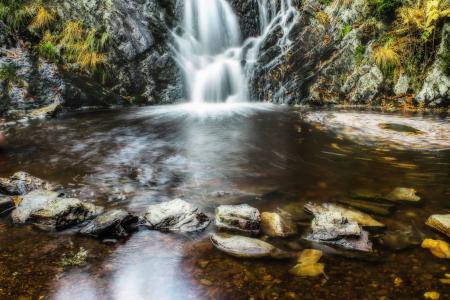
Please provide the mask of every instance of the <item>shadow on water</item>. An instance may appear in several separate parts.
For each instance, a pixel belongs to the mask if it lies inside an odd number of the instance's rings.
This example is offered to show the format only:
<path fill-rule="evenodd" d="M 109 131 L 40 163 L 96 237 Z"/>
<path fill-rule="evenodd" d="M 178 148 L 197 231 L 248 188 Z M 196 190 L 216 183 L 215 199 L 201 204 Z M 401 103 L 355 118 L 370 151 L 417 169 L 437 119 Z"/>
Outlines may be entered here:
<path fill-rule="evenodd" d="M 195 204 L 212 216 L 216 205 L 224 203 L 247 203 L 265 211 L 281 208 L 294 212 L 303 211 L 302 206 L 307 201 L 337 201 L 358 187 L 386 193 L 396 186 L 414 186 L 425 200 L 422 206 L 400 206 L 394 216 L 377 218 L 388 224 L 415 224 L 427 237 L 438 237 L 422 223 L 430 214 L 449 212 L 450 182 L 450 154 L 448 150 L 433 151 L 394 147 L 388 142 L 378 143 L 380 137 L 362 138 L 370 129 L 355 132 L 359 123 L 348 124 L 328 122 L 322 123 L 322 112 L 302 112 L 284 107 L 260 104 L 235 104 L 226 106 L 210 105 L 196 107 L 184 105 L 70 114 L 60 119 L 41 122 L 23 128 L 11 129 L 8 134 L 9 146 L 0 152 L 0 176 L 8 176 L 15 171 L 23 170 L 73 189 L 80 198 L 108 207 L 120 207 L 141 215 L 149 204 L 179 197 Z M 399 252 L 387 251 L 377 246 L 384 261 L 375 263 L 331 255 L 325 256 L 327 278 L 304 279 L 288 275 L 293 262 L 242 260 L 228 257 L 214 250 L 207 239 L 214 229 L 211 225 L 206 232 L 193 236 L 182 236 L 141 230 L 125 241 L 111 246 L 67 232 L 55 234 L 41 232 L 33 227 L 13 227 L 6 216 L 0 219 L 0 298 L 15 299 L 21 296 L 48 296 L 52 299 L 247 299 L 251 297 L 267 299 L 279 298 L 326 299 L 376 299 L 380 298 L 411 299 L 421 298 L 425 291 L 438 289 L 442 297 L 450 297 L 449 289 L 437 280 L 449 269 L 446 263 L 417 248 Z M 86 266 L 65 268 L 60 265 L 62 254 L 76 251 L 80 246 L 89 251 Z M 273 240 L 279 247 L 297 249 L 300 240 L 296 237 L 288 240 Z M 433 135 L 431 146 L 448 142 L 449 137 Z M 416 117 L 414 127 L 419 122 L 438 122 L 432 117 Z M 403 278 L 403 286 L 398 287 L 393 284 L 394 277 Z M 442 126 L 448 126 L 448 119 L 438 120 Z"/>

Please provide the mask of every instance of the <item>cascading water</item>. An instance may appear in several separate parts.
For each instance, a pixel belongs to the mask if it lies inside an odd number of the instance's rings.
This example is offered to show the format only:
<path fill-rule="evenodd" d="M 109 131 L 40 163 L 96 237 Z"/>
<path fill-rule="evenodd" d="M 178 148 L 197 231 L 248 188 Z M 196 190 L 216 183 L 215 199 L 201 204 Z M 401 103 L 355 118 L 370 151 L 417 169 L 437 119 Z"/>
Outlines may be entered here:
<path fill-rule="evenodd" d="M 283 0 L 277 5 L 275 0 L 258 0 L 261 35 L 257 37 L 253 37 L 242 43 L 240 30 L 237 17 L 228 3 L 224 0 L 184 0 L 184 19 L 182 24 L 183 34 L 174 34 L 176 59 L 184 72 L 189 98 L 192 103 L 219 102 L 241 102 L 249 100 L 248 91 L 248 82 L 258 58 L 258 51 L 262 41 L 269 34 L 270 30 L 279 24 L 284 28 L 284 35 L 278 43 L 282 47 L 288 44 L 287 36 L 294 18 L 289 18 L 289 14 L 296 12 L 291 4 L 291 0 Z"/>

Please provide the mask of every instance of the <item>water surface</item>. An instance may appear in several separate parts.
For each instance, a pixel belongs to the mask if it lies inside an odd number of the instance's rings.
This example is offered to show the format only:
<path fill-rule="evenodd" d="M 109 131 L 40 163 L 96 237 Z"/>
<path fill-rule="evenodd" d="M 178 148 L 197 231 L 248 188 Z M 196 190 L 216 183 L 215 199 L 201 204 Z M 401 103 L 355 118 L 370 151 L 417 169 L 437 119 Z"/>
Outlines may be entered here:
<path fill-rule="evenodd" d="M 414 187 L 425 200 L 421 206 L 400 206 L 392 217 L 376 217 L 390 228 L 414 224 L 426 237 L 446 239 L 427 228 L 423 223 L 430 214 L 448 212 L 450 208 L 450 152 L 446 146 L 445 130 L 437 142 L 419 147 L 399 147 L 397 142 L 390 146 L 390 135 L 364 138 L 365 131 L 347 130 L 354 125 L 325 126 L 313 115 L 291 108 L 267 105 L 236 104 L 230 105 L 190 106 L 186 105 L 75 113 L 53 120 L 38 122 L 23 128 L 9 129 L 9 147 L 0 152 L 0 176 L 8 176 L 19 169 L 74 189 L 80 198 L 111 208 L 123 208 L 137 214 L 143 214 L 147 205 L 179 197 L 195 204 L 212 216 L 216 205 L 247 203 L 263 211 L 273 211 L 279 208 L 299 212 L 306 201 L 334 201 L 347 196 L 354 189 L 365 188 L 387 193 L 396 186 Z M 378 257 L 375 261 L 326 254 L 323 260 L 326 266 L 326 277 L 298 278 L 287 273 L 295 262 L 287 261 L 236 259 L 214 250 L 207 237 L 215 228 L 211 225 L 205 233 L 187 236 L 161 233 L 142 229 L 125 241 L 110 245 L 71 232 L 45 233 L 31 226 L 14 227 L 6 216 L 0 219 L 0 299 L 36 299 L 40 296 L 51 299 L 273 299 L 422 299 L 424 292 L 434 290 L 441 292 L 441 299 L 450 298 L 450 288 L 440 283 L 439 278 L 450 272 L 448 262 L 435 258 L 428 252 L 417 247 L 399 252 L 375 245 Z M 63 254 L 76 252 L 81 246 L 89 251 L 86 266 L 64 268 L 59 265 Z M 284 249 L 294 251 L 308 247 L 299 235 L 291 239 L 270 241 Z M 448 126 L 448 117 L 408 115 L 409 119 L 422 122 Z M 376 114 L 381 123 L 405 116 Z M 399 287 L 393 283 L 396 276 L 404 281 Z"/>

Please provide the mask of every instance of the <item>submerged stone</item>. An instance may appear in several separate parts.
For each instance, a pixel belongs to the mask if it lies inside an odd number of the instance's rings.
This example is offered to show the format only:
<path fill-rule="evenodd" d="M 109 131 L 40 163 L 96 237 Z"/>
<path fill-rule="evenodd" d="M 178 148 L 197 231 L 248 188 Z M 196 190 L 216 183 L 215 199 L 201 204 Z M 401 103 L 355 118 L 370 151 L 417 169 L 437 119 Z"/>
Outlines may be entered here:
<path fill-rule="evenodd" d="M 391 214 L 392 214 L 396 207 L 392 204 L 381 203 L 372 201 L 368 201 L 353 199 L 343 199 L 338 201 L 339 203 L 347 205 L 360 210 L 367 213 L 371 213 L 382 216 L 387 216 Z"/>
<path fill-rule="evenodd" d="M 149 206 L 145 215 L 146 226 L 152 229 L 163 231 L 182 232 L 189 232 L 202 231 L 209 225 L 210 221 L 209 217 L 191 204 L 181 199 L 176 199 L 171 201 Z"/>
<path fill-rule="evenodd" d="M 268 243 L 258 239 L 241 236 L 233 235 L 222 233 L 216 233 L 211 235 L 211 241 L 215 248 L 228 254 L 232 256 L 244 258 L 260 258 L 269 257 L 277 259 L 281 259 L 293 257 L 290 253 L 282 250 Z"/>
<path fill-rule="evenodd" d="M 427 239 L 425 239 L 422 243 L 422 248 L 429 249 L 431 253 L 435 256 L 439 258 L 450 259 L 450 246 L 447 242 L 439 240 Z"/>
<path fill-rule="evenodd" d="M 343 236 L 337 239 L 333 240 L 323 240 L 317 239 L 317 237 L 312 234 L 306 235 L 305 239 L 313 242 L 324 243 L 342 248 L 349 250 L 353 250 L 367 252 L 371 252 L 373 248 L 373 245 L 369 238 L 369 233 L 366 231 L 361 229 L 361 232 L 359 236 Z"/>
<path fill-rule="evenodd" d="M 220 229 L 224 229 L 252 234 L 259 234 L 260 230 L 260 226 L 261 218 L 259 210 L 246 204 L 242 204 L 240 205 L 222 205 L 216 208 L 215 214 L 216 218 L 216 226 Z"/>
<path fill-rule="evenodd" d="M 411 188 L 400 187 L 396 187 L 395 189 L 385 196 L 383 198 L 389 201 L 396 202 L 402 201 L 409 202 L 418 202 L 422 199 L 417 195 L 416 194 L 416 190 Z"/>
<path fill-rule="evenodd" d="M 338 205 L 330 203 L 317 204 L 315 203 L 307 203 L 304 208 L 315 216 L 329 212 L 337 212 L 341 214 L 345 218 L 351 221 L 355 222 L 364 227 L 381 228 L 385 227 L 384 223 L 379 222 L 369 215 L 360 211 L 351 209 Z"/>
<path fill-rule="evenodd" d="M 268 212 L 263 212 L 261 215 L 261 228 L 264 233 L 265 234 L 271 237 L 283 237 L 290 236 L 296 234 L 296 227 L 294 223 L 290 220 L 288 216 L 284 216 L 278 213 Z"/>
<path fill-rule="evenodd" d="M 83 202 L 75 198 L 62 198 L 55 192 L 44 190 L 35 190 L 26 195 L 21 197 L 20 203 L 11 215 L 14 223 L 19 224 L 31 223 L 47 230 L 59 230 L 67 228 L 74 225 L 80 224 L 95 217 L 103 212 L 103 208 L 92 204 Z"/>
<path fill-rule="evenodd" d="M 415 226 L 411 225 L 397 224 L 396 228 L 389 228 L 379 239 L 380 244 L 389 250 L 398 251 L 404 250 L 412 247 L 420 245 L 422 241 L 422 234 Z"/>
<path fill-rule="evenodd" d="M 350 194 L 351 197 L 355 199 L 370 200 L 382 199 L 382 195 L 378 193 L 374 192 L 370 190 L 360 189 L 359 189 L 352 191 Z"/>
<path fill-rule="evenodd" d="M 427 225 L 429 226 L 450 237 L 450 214 L 436 214 L 431 216 L 427 219 L 426 224 Z"/>
<path fill-rule="evenodd" d="M 403 133 L 416 134 L 422 134 L 423 132 L 418 129 L 414 128 L 414 127 L 402 124 L 394 123 L 381 123 L 380 122 L 379 127 L 383 129 L 390 130 Z"/>
<path fill-rule="evenodd" d="M 98 216 L 80 230 L 80 233 L 96 237 L 109 237 L 122 238 L 127 237 L 129 233 L 135 229 L 138 222 L 139 218 L 123 210 L 119 209 L 115 209 L 106 212 Z"/>
<path fill-rule="evenodd" d="M 298 264 L 291 269 L 290 273 L 296 276 L 307 277 L 314 277 L 320 275 L 324 273 L 324 264 L 318 262 L 322 256 L 322 251 L 314 249 L 305 249 L 300 255 L 298 260 Z"/>
<path fill-rule="evenodd" d="M 50 183 L 39 178 L 33 176 L 25 172 L 15 172 L 11 177 L 7 178 L 0 178 L 0 192 L 9 195 L 24 195 L 34 190 L 40 189 L 45 190 L 55 190 L 59 188 L 59 186 Z"/>

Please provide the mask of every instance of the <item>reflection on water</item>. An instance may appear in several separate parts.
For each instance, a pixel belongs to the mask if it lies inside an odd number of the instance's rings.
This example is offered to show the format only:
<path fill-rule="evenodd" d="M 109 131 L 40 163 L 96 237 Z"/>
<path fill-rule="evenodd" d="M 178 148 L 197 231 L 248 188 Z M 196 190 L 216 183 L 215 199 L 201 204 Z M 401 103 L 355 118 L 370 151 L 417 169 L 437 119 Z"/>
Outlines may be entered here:
<path fill-rule="evenodd" d="M 67 115 L 63 118 L 34 124 L 26 128 L 9 130 L 9 147 L 0 153 L 0 176 L 8 176 L 15 171 L 23 170 L 73 189 L 79 197 L 107 207 L 120 207 L 141 215 L 149 204 L 179 197 L 195 204 L 212 216 L 216 205 L 224 203 L 247 203 L 267 212 L 281 208 L 294 212 L 301 211 L 305 201 L 337 201 L 356 188 L 368 188 L 384 193 L 397 186 L 410 186 L 418 190 L 425 200 L 422 207 L 400 206 L 393 217 L 378 218 L 393 228 L 414 223 L 427 237 L 438 237 L 422 223 L 430 214 L 448 212 L 450 154 L 448 150 L 419 152 L 403 147 L 376 144 L 376 140 L 410 141 L 409 132 L 390 132 L 388 136 L 365 136 L 373 131 L 372 122 L 402 122 L 401 116 L 368 115 L 353 112 L 347 121 L 347 113 L 337 114 L 339 123 L 327 122 L 324 130 L 303 120 L 304 114 L 286 107 L 244 103 L 232 105 L 181 105 Z M 434 289 L 448 296 L 448 288 L 439 284 L 438 277 L 448 271 L 446 264 L 417 248 L 398 253 L 376 246 L 383 260 L 376 264 L 327 254 L 324 259 L 328 278 L 303 279 L 290 276 L 288 272 L 293 262 L 241 260 L 228 257 L 212 249 L 207 236 L 215 229 L 211 225 L 206 232 L 193 236 L 183 236 L 140 230 L 126 241 L 110 245 L 66 232 L 57 234 L 43 233 L 31 227 L 14 227 L 5 216 L 0 223 L 0 298 L 49 295 L 52 299 L 247 299 L 251 297 L 270 299 L 276 298 L 329 299 L 377 299 L 381 297 L 411 299 L 422 297 L 424 291 Z M 59 263 L 62 254 L 74 251 L 81 246 L 89 251 L 88 263 L 82 267 L 62 268 Z M 421 131 L 448 127 L 448 119 L 410 117 L 408 122 Z M 291 239 L 271 241 L 282 248 L 295 251 L 306 246 L 297 236 Z M 441 136 L 430 134 L 430 145 L 448 145 L 450 138 L 441 132 Z M 396 276 L 402 277 L 406 286 L 397 289 L 392 282 Z M 323 112 L 310 112 L 307 118 L 317 118 Z M 347 135 L 346 125 L 355 129 Z M 346 124 L 349 119 L 360 123 Z M 359 127 L 362 121 L 368 127 Z"/>

